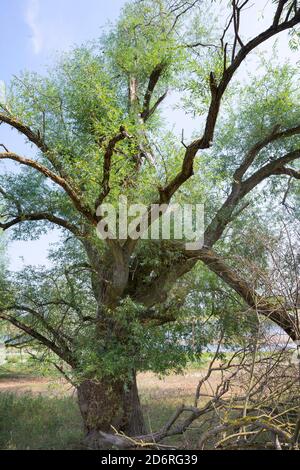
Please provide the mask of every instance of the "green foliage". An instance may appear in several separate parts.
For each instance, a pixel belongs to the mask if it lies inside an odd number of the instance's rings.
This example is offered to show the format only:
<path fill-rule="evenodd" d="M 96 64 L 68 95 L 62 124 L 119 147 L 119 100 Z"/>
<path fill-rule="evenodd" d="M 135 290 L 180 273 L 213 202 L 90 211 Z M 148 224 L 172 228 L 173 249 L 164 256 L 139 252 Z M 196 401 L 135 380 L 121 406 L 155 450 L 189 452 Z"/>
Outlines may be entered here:
<path fill-rule="evenodd" d="M 269 63 L 262 60 L 262 72 L 252 79 L 248 85 L 240 84 L 235 93 L 227 104 L 227 112 L 223 120 L 218 127 L 213 151 L 215 170 L 218 169 L 221 173 L 220 177 L 224 181 L 239 164 L 251 147 L 271 133 L 275 126 L 279 126 L 283 129 L 294 127 L 300 120 L 299 108 L 295 105 L 299 99 L 299 79 L 295 67 L 288 63 L 280 66 L 273 61 Z M 255 160 L 252 170 L 271 160 L 276 151 L 276 158 L 296 148 L 299 143 L 299 135 L 288 139 L 274 142 L 263 149 Z M 235 97 L 239 96 L 238 103 Z"/>
<path fill-rule="evenodd" d="M 185 328 L 179 324 L 157 328 L 153 325 L 143 325 L 140 320 L 146 308 L 133 302 L 129 297 L 122 301 L 120 306 L 111 313 L 111 319 L 117 326 L 118 330 L 115 334 L 109 333 L 101 338 L 95 331 L 86 330 L 77 342 L 77 356 L 80 364 L 76 374 L 78 380 L 89 375 L 99 378 L 112 376 L 127 378 L 133 369 L 139 371 L 145 371 L 150 370 L 157 373 L 165 373 L 182 370 L 188 361 L 189 355 L 188 347 L 184 342 L 184 336 L 189 335 Z"/>
<path fill-rule="evenodd" d="M 58 264 L 51 269 L 27 267 L 22 271 L 9 275 L 1 282 L 0 289 L 1 293 L 0 308 L 7 309 L 7 313 L 13 313 L 15 318 L 27 327 L 37 329 L 40 334 L 52 341 L 57 341 L 58 346 L 63 344 L 63 348 L 67 347 L 72 348 L 73 338 L 80 338 L 82 331 L 89 327 L 96 310 L 96 302 L 91 291 L 90 280 L 87 270 L 74 267 L 61 266 L 62 256 L 60 251 Z M 12 343 L 23 344 L 33 350 L 38 359 L 47 369 L 51 363 L 60 364 L 62 360 L 54 357 L 52 352 L 47 347 L 24 332 L 12 329 L 9 333 Z M 71 254 L 67 252 L 66 257 L 71 258 Z M 53 262 L 56 257 L 52 253 Z M 77 254 L 76 261 L 80 259 Z M 19 308 L 13 308 L 16 304 Z"/>
<path fill-rule="evenodd" d="M 118 69 L 122 73 L 126 73 L 128 77 L 131 76 L 136 77 L 141 86 L 145 86 L 153 69 L 158 64 L 164 64 L 168 65 L 175 64 L 178 60 L 181 52 L 177 51 L 176 30 L 172 30 L 172 19 L 175 16 L 170 13 L 167 8 L 167 2 L 159 0 L 151 1 L 147 0 L 142 2 L 133 2 L 124 7 L 121 18 L 114 29 L 105 36 L 105 44 L 112 67 Z"/>
<path fill-rule="evenodd" d="M 104 202 L 117 203 L 119 195 L 127 195 L 129 203 L 150 203 L 158 200 L 160 188 L 171 181 L 181 168 L 186 149 L 161 115 L 160 108 L 144 123 L 141 118 L 151 75 L 160 66 L 161 75 L 148 104 L 153 107 L 168 89 L 172 99 L 180 94 L 180 110 L 201 117 L 207 110 L 211 99 L 210 73 L 218 84 L 224 69 L 224 53 L 219 46 L 219 24 L 215 19 L 213 2 L 199 2 L 186 21 L 184 1 L 152 0 L 132 1 L 125 7 L 119 21 L 98 41 L 77 48 L 62 57 L 46 77 L 25 73 L 11 82 L 3 109 L 32 129 L 52 150 L 37 153 L 36 160 L 65 178 L 78 193 L 81 204 L 93 211 L 102 188 L 104 162 L 114 136 L 125 129 L 128 136 L 115 145 L 110 171 L 110 190 Z M 181 370 L 189 360 L 195 359 L 223 334 L 225 347 L 230 349 L 250 334 L 256 319 L 243 313 L 244 306 L 215 276 L 201 266 L 165 288 L 166 297 L 150 308 L 160 320 L 165 313 L 170 316 L 170 323 L 145 321 L 149 311 L 135 300 L 132 290 L 128 289 L 117 307 L 98 309 L 101 297 L 98 291 L 108 289 L 112 257 L 105 244 L 97 239 L 94 228 L 74 206 L 65 192 L 40 174 L 26 168 L 16 174 L 3 174 L 0 179 L 4 204 L 3 212 L 15 218 L 21 213 L 49 212 L 86 231 L 80 241 L 65 236 L 60 246 L 51 252 L 52 269 L 28 269 L 0 280 L 0 307 L 14 309 L 15 318 L 51 340 L 57 340 L 73 352 L 77 360 L 75 378 L 112 376 L 125 377 L 133 369 L 140 371 L 151 370 L 160 374 Z M 236 84 L 225 94 L 223 119 L 218 121 L 213 147 L 197 156 L 194 169 L 195 177 L 179 189 L 172 202 L 206 203 L 206 222 L 210 222 L 230 189 L 234 172 L 252 146 L 266 137 L 277 124 L 283 129 L 299 124 L 299 82 L 295 67 L 287 63 L 282 66 L 262 60 L 257 75 L 246 85 Z M 226 255 L 230 255 L 232 268 L 238 265 L 240 255 L 256 261 L 261 269 L 268 263 L 263 239 L 273 234 L 266 200 L 278 201 L 283 192 L 283 183 L 272 181 L 246 198 L 249 206 L 230 226 L 218 247 Z M 141 288 L 145 292 L 171 271 L 172 265 L 181 261 L 181 255 L 160 244 L 141 242 L 130 260 L 130 276 Z M 262 150 L 246 176 L 262 165 L 299 146 L 299 136 L 283 141 L 276 141 Z M 32 224 L 23 220 L 20 228 L 14 228 L 14 239 L 37 238 L 51 226 L 45 221 Z M 33 344 L 40 355 L 50 362 L 53 358 L 35 339 Z M 293 188 L 288 198 L 299 201 L 299 190 Z M 150 161 L 148 149 L 155 149 L 155 161 Z M 133 83 L 135 96 L 129 96 L 128 89 Z M 97 326 L 104 317 L 104 328 Z M 29 340 L 24 331 L 21 340 Z M 206 44 L 199 49 L 192 44 Z M 89 259 L 85 251 L 89 242 Z"/>
<path fill-rule="evenodd" d="M 60 372 L 51 364 L 47 362 L 45 357 L 40 361 L 36 358 L 29 354 L 24 351 L 16 351 L 12 348 L 10 352 L 6 357 L 6 361 L 4 365 L 0 366 L 0 379 L 4 380 L 16 377 L 19 375 L 25 375 L 29 378 L 34 377 L 45 377 L 60 378 L 61 376 Z M 51 357 L 54 359 L 54 356 Z"/>

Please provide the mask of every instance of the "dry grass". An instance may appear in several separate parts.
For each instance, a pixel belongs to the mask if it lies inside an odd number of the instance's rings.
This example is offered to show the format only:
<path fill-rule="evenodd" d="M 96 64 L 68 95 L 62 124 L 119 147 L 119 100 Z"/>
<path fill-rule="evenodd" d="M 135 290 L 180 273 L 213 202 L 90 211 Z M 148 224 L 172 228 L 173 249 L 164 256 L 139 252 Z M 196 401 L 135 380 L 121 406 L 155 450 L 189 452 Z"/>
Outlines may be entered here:
<path fill-rule="evenodd" d="M 80 441 L 82 436 L 81 423 L 74 390 L 66 381 L 58 377 L 38 377 L 31 373 L 24 374 L 7 370 L 0 373 L 0 448 L 5 449 L 55 449 L 80 448 Z M 139 375 L 138 382 L 145 418 L 150 429 L 156 430 L 168 420 L 178 405 L 192 403 L 196 386 L 203 371 L 192 369 L 183 375 L 170 375 L 162 379 L 152 373 L 144 373 Z M 170 440 L 170 444 L 183 448 L 197 448 L 197 431 L 191 430 L 184 435 Z M 198 427 L 196 422 L 193 427 Z"/>

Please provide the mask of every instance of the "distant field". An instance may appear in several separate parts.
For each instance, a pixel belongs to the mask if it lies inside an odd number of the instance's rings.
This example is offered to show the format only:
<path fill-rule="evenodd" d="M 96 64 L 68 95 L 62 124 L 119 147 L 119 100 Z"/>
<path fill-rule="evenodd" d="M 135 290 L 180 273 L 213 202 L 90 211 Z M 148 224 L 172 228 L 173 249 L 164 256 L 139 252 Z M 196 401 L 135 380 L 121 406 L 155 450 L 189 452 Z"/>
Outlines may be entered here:
<path fill-rule="evenodd" d="M 77 406 L 75 393 L 73 388 L 55 372 L 42 372 L 27 363 L 21 364 L 16 362 L 0 367 L 0 449 L 80 449 L 82 434 L 81 420 Z M 150 429 L 156 430 L 166 422 L 177 406 L 183 403 L 192 403 L 194 392 L 203 370 L 194 366 L 189 369 L 185 375 L 170 375 L 163 380 L 151 373 L 139 374 L 138 381 L 145 417 Z M 181 448 L 197 448 L 197 430 L 192 430 L 179 438 L 174 438 L 168 442 Z M 193 427 L 197 427 L 196 421 Z"/>

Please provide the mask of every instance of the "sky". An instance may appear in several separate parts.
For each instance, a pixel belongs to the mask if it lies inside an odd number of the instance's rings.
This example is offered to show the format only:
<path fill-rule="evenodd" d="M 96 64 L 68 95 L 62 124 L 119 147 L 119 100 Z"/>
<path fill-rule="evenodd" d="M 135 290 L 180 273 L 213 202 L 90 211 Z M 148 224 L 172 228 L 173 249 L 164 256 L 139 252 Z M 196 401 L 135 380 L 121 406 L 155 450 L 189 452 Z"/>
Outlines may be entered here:
<path fill-rule="evenodd" d="M 14 75 L 18 75 L 24 69 L 43 73 L 60 52 L 66 51 L 75 45 L 99 37 L 103 27 L 117 19 L 125 0 L 0 0 L 1 35 L 0 48 L 0 82 L 8 83 Z M 59 234 L 58 230 L 53 230 L 38 240 L 30 242 L 9 242 L 8 247 L 8 254 L 11 270 L 19 270 L 26 264 L 38 265 L 47 264 L 47 252 L 49 244 L 58 242 Z M 263 29 L 269 20 L 268 13 L 272 5 L 271 0 L 257 0 L 259 21 L 249 10 L 244 16 L 242 26 L 245 37 L 254 35 Z M 32 151 L 24 142 L 21 136 L 2 125 L 0 129 L 0 141 L 16 153 L 29 155 Z M 189 135 L 198 123 L 188 119 L 181 113 L 173 109 L 173 103 L 171 99 L 165 111 L 170 122 L 174 124 L 178 130 L 185 127 L 185 135 Z M 299 60 L 299 54 L 292 54 L 289 48 L 286 34 L 281 34 L 277 44 L 280 57 L 284 60 L 288 57 L 294 61 Z M 246 80 L 250 73 L 254 74 L 257 66 L 257 59 L 250 57 L 239 73 L 239 79 Z M 272 56 L 272 47 L 275 42 L 271 40 L 261 48 L 260 52 L 265 51 L 267 55 Z M 0 171 L 4 169 L 6 165 L 1 165 Z"/>

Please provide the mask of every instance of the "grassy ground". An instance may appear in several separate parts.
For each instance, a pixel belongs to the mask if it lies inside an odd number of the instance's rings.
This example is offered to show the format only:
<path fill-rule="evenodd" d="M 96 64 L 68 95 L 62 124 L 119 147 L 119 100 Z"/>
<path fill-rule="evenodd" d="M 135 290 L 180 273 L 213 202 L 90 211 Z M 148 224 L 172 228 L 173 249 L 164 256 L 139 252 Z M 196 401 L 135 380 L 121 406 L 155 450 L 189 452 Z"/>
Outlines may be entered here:
<path fill-rule="evenodd" d="M 81 431 L 81 421 L 75 400 L 71 397 L 56 398 L 44 396 L 36 396 L 28 394 L 17 395 L 9 392 L 1 392 L 0 397 L 0 449 L 72 449 L 80 447 Z"/>
<path fill-rule="evenodd" d="M 20 364 L 13 361 L 0 368 L 0 449 L 81 449 L 82 424 L 73 389 L 53 371 L 42 371 L 31 363 Z M 162 380 L 153 374 L 140 374 L 138 381 L 145 418 L 150 429 L 156 430 L 168 420 L 178 405 L 192 403 L 193 395 L 201 373 L 200 369 L 193 365 L 185 375 L 171 375 Z M 197 448 L 197 431 L 190 431 L 183 436 L 171 439 L 169 444 L 174 444 L 181 448 Z"/>

